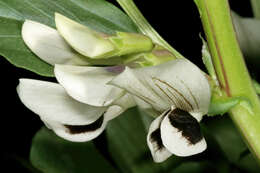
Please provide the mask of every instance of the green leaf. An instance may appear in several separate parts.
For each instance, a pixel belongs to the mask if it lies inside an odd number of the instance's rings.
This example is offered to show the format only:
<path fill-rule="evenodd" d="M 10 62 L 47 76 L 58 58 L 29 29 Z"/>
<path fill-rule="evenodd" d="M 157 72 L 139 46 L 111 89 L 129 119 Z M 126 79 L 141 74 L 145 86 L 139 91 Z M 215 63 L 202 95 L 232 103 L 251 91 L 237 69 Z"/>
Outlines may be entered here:
<path fill-rule="evenodd" d="M 139 108 L 138 107 L 138 112 L 140 117 L 142 121 L 142 123 L 144 127 L 146 133 L 148 133 L 150 125 L 154 119 L 154 117 L 153 117 L 146 112 Z"/>
<path fill-rule="evenodd" d="M 142 123 L 142 119 L 138 112 L 139 111 L 135 108 L 130 109 L 122 115 L 110 122 L 107 128 L 107 135 L 108 139 L 109 151 L 112 157 L 115 161 L 120 170 L 124 173 L 156 173 L 171 172 L 168 170 L 173 170 L 177 166 L 185 159 L 173 156 L 166 161 L 160 164 L 152 162 L 152 157 L 148 148 L 146 141 L 146 137 L 147 133 L 143 124 Z"/>
<path fill-rule="evenodd" d="M 21 37 L 21 29 L 23 22 L 27 19 L 33 20 L 50 26 L 55 28 L 54 17 L 54 13 L 57 12 L 66 16 L 95 30 L 107 33 L 114 33 L 115 31 L 137 32 L 137 28 L 128 16 L 127 16 L 117 8 L 104 0 L 36 0 L 26 0 L 22 1 L 18 0 L 0 0 L 0 55 L 4 56 L 7 60 L 16 66 L 32 71 L 40 75 L 47 76 L 53 76 L 53 67 L 50 65 L 42 61 L 29 50 L 24 43 Z"/>
<path fill-rule="evenodd" d="M 57 136 L 51 131 L 44 127 L 39 131 L 33 139 L 30 154 L 30 159 L 33 165 L 41 171 L 45 173 L 87 173 L 102 172 L 115 173 L 116 171 L 100 154 L 96 149 L 92 142 L 82 143 L 75 143 L 67 141 Z"/>
<path fill-rule="evenodd" d="M 228 116 L 218 116 L 207 121 L 203 122 L 204 127 L 207 131 L 207 133 L 215 139 L 220 147 L 225 157 L 232 163 L 237 163 L 240 157 L 241 153 L 248 149 L 247 148 L 242 139 L 238 131 Z"/>
<path fill-rule="evenodd" d="M 216 172 L 211 170 L 217 169 L 213 166 L 213 165 L 206 161 L 202 161 L 200 162 L 187 162 L 183 163 L 175 169 L 174 169 L 173 173 L 195 173 L 210 172 L 212 173 Z"/>
<path fill-rule="evenodd" d="M 238 167 L 239 167 L 244 170 L 246 170 L 251 173 L 255 173 L 259 171 L 260 169 L 259 165 L 256 161 L 252 154 L 250 153 L 249 153 L 243 157 L 239 160 L 238 165 L 237 163 Z"/>
<path fill-rule="evenodd" d="M 242 99 L 238 98 L 234 98 L 236 97 L 232 98 L 212 98 L 211 101 L 208 113 L 209 116 L 222 115 L 225 113 L 226 113 L 233 107 L 239 103 Z"/>

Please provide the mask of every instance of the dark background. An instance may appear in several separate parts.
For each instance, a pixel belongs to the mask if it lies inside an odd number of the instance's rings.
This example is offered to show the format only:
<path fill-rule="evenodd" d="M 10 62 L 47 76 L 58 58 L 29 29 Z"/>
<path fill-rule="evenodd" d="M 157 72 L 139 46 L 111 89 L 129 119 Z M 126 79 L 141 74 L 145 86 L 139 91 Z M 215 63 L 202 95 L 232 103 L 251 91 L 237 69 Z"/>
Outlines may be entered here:
<path fill-rule="evenodd" d="M 1 81 L 0 85 L 1 89 L 1 123 L 0 127 L 1 141 L 1 146 L 0 158 L 4 160 L 1 163 L 1 171 L 7 169 L 3 172 L 13 172 L 11 171 L 27 172 L 16 159 L 20 157 L 28 158 L 30 148 L 31 140 L 34 135 L 40 128 L 43 124 L 40 120 L 38 116 L 34 114 L 23 105 L 19 100 L 16 92 L 16 88 L 19 78 L 29 78 L 45 80 L 51 80 L 48 78 L 41 77 L 31 72 L 21 69 L 15 67 L 3 58 L 1 56 L 0 61 L 0 71 Z M 147 19 L 160 34 L 164 38 L 177 50 L 183 55 L 204 69 L 201 59 L 201 41 L 199 37 L 199 33 L 202 32 L 202 28 L 196 7 L 192 0 L 174 1 L 175 6 L 171 5 L 171 1 L 152 1 L 134 0 Z M 230 4 L 232 9 L 241 15 L 250 17 L 252 14 L 249 0 L 245 1 L 230 0 Z M 111 0 L 109 1 L 115 4 L 117 3 Z"/>

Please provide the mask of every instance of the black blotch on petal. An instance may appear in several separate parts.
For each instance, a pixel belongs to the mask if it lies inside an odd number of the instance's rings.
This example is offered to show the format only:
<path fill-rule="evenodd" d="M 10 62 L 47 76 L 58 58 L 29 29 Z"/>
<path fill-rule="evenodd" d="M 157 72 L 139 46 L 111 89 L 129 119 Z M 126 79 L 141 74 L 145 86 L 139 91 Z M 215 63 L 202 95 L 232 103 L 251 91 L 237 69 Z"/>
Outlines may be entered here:
<path fill-rule="evenodd" d="M 63 125 L 67 128 L 69 133 L 72 134 L 77 134 L 89 132 L 92 132 L 98 129 L 102 126 L 104 118 L 104 116 L 101 116 L 100 118 L 93 123 L 92 124 L 84 125 Z"/>
<path fill-rule="evenodd" d="M 150 141 L 151 143 L 155 143 L 156 147 L 155 146 L 155 151 L 161 150 L 164 149 L 164 148 L 161 136 L 161 132 L 160 127 L 161 123 L 160 121 L 159 128 L 152 132 L 150 136 Z M 170 111 L 170 109 L 164 113 L 163 117 L 165 117 Z"/>
<path fill-rule="evenodd" d="M 187 112 L 178 108 L 177 108 L 170 112 L 169 117 L 168 115 L 171 124 L 180 131 L 182 132 L 182 136 L 186 138 L 190 143 L 191 144 L 195 144 L 200 141 L 202 140 L 203 136 L 202 136 L 200 128 L 199 123 L 194 117 Z"/>
<path fill-rule="evenodd" d="M 160 150 L 164 148 L 161 137 L 161 132 L 159 127 L 158 129 L 152 132 L 150 137 L 150 141 L 153 143 L 156 143 L 156 146 L 155 151 L 156 151 Z"/>

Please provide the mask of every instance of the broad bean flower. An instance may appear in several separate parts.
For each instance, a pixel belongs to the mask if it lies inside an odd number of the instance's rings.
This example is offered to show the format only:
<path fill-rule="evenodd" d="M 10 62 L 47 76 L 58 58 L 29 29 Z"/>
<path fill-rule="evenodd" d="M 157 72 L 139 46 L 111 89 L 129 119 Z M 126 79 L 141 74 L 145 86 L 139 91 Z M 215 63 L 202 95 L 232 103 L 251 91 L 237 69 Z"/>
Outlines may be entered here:
<path fill-rule="evenodd" d="M 100 135 L 110 120 L 116 117 L 130 107 L 137 106 L 154 116 L 155 120 L 151 123 L 147 138 L 147 142 L 155 162 L 162 162 L 173 154 L 180 156 L 187 156 L 199 153 L 205 150 L 207 145 L 200 130 L 199 123 L 203 115 L 207 113 L 210 101 L 210 87 L 205 75 L 193 64 L 185 59 L 177 59 L 168 51 L 162 47 L 154 44 L 148 37 L 140 34 L 117 32 L 113 35 L 98 32 L 91 29 L 59 14 L 55 14 L 55 21 L 57 30 L 33 21 L 27 21 L 23 24 L 22 35 L 27 46 L 41 59 L 54 66 L 54 73 L 58 83 L 26 79 L 21 79 L 17 89 L 20 99 L 27 107 L 40 116 L 43 122 L 59 136 L 71 141 L 81 142 L 91 140 Z"/>
<path fill-rule="evenodd" d="M 206 142 L 200 130 L 199 122 L 208 111 L 211 93 L 208 81 L 205 75 L 193 64 L 187 60 L 183 59 L 178 59 L 156 66 L 137 69 L 126 68 L 125 71 L 115 77 L 109 84 L 116 86 L 125 90 L 133 96 L 138 106 L 147 111 L 152 113 L 156 116 L 155 120 L 151 123 L 147 137 L 147 142 L 155 162 L 161 162 L 165 160 L 173 154 L 179 156 L 190 156 L 204 151 L 207 147 Z"/>
<path fill-rule="evenodd" d="M 26 20 L 22 28 L 22 37 L 27 46 L 42 60 L 54 66 L 54 73 L 59 84 L 49 82 L 26 79 L 21 79 L 17 89 L 19 97 L 24 104 L 35 113 L 39 115 L 43 122 L 59 136 L 71 141 L 81 142 L 91 140 L 98 136 L 105 128 L 108 121 L 116 117 L 127 109 L 136 105 L 132 96 L 122 89 L 107 84 L 111 79 L 124 70 L 124 65 L 136 60 L 136 65 L 144 63 L 150 63 L 145 58 L 158 63 L 157 56 L 152 54 L 160 52 L 161 48 L 153 45 L 151 39 L 141 34 L 118 32 L 114 35 L 110 35 L 95 31 L 68 18 L 56 12 L 55 17 L 56 26 L 57 30 L 50 27 L 34 21 Z M 172 58 L 175 56 L 163 53 L 164 58 L 162 62 Z M 108 67 L 94 67 L 96 66 L 110 66 Z M 136 59 L 142 59 L 137 62 Z M 151 51 L 150 54 L 145 52 Z"/>

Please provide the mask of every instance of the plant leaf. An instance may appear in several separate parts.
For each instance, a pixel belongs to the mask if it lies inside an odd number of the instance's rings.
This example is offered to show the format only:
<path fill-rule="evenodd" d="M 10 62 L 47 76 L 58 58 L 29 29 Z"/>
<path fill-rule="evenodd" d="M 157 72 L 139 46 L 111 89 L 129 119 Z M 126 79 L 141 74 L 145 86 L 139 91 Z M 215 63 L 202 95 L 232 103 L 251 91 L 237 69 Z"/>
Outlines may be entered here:
<path fill-rule="evenodd" d="M 50 173 L 75 173 L 90 172 L 88 173 L 101 172 L 115 173 L 117 172 L 99 153 L 91 142 L 84 143 L 80 143 L 70 142 L 58 137 L 51 131 L 44 127 L 38 132 L 33 139 L 32 145 L 30 153 L 30 159 L 33 165 L 38 169 L 43 172 Z"/>
<path fill-rule="evenodd" d="M 214 138 L 220 147 L 225 157 L 232 163 L 237 163 L 240 157 L 241 153 L 248 149 L 247 148 L 242 139 L 238 131 L 228 116 L 219 116 L 212 119 L 204 122 L 203 125 L 205 125 L 205 129 L 206 129 L 208 134 Z"/>
<path fill-rule="evenodd" d="M 104 0 L 58 0 L 54 1 L 50 0 L 39 0 L 35 1 L 31 0 L 26 0 L 22 1 L 16 0 L 0 0 L 0 55 L 5 57 L 10 62 L 16 66 L 32 71 L 40 75 L 47 76 L 53 76 L 53 67 L 50 65 L 42 61 L 29 50 L 24 43 L 21 36 L 21 29 L 23 22 L 27 19 L 33 20 L 55 28 L 54 17 L 54 13 L 57 12 L 67 16 L 78 22 L 88 26 L 92 29 L 107 33 L 114 33 L 115 30 L 120 31 L 133 32 L 137 32 L 137 28 L 128 16 L 127 16 L 117 8 Z"/>
<path fill-rule="evenodd" d="M 213 164 L 206 161 L 194 162 L 190 161 L 192 162 L 186 162 L 179 165 L 181 166 L 179 166 L 175 169 L 174 169 L 173 173 L 196 173 L 209 172 L 213 172 L 213 173 L 216 171 L 211 171 L 215 169 L 213 165 L 211 165 Z"/>
<path fill-rule="evenodd" d="M 125 173 L 159 173 L 168 172 L 178 166 L 184 159 L 179 157 L 171 156 L 168 160 L 164 162 L 159 164 L 152 161 L 152 157 L 148 148 L 146 141 L 146 137 L 147 133 L 143 124 L 142 125 L 142 120 L 136 108 L 131 108 L 126 112 L 122 115 L 112 121 L 108 124 L 107 131 L 108 143 L 109 147 L 109 151 L 112 157 L 115 161 L 120 170 Z"/>
<path fill-rule="evenodd" d="M 256 170 L 260 170 L 259 164 L 257 163 L 255 159 L 251 153 L 248 153 L 248 154 L 241 158 L 238 163 L 237 165 L 242 169 L 246 170 L 251 173 L 254 173 L 258 171 Z"/>

